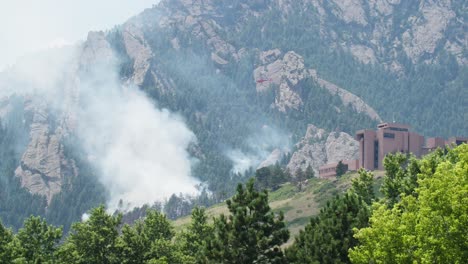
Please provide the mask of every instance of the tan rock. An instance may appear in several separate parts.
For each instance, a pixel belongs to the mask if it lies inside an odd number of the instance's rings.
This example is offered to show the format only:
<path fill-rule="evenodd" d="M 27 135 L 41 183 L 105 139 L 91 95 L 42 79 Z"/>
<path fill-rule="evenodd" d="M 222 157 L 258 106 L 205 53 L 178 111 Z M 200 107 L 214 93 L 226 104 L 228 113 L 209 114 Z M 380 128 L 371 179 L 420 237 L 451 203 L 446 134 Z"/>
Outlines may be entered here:
<path fill-rule="evenodd" d="M 123 32 L 122 32 L 124 44 L 128 55 L 134 62 L 133 69 L 134 67 L 134 72 L 132 77 L 133 81 L 136 85 L 141 85 L 150 67 L 150 60 L 152 57 L 152 53 L 151 48 L 147 44 L 141 31 L 137 26 L 131 23 L 124 24 Z"/>
<path fill-rule="evenodd" d="M 359 146 L 358 142 L 348 134 L 343 132 L 338 133 L 336 132 L 328 133 L 323 129 L 318 128 L 313 125 L 309 125 L 304 137 L 300 142 L 296 144 L 297 151 L 293 153 L 293 154 L 287 168 L 293 175 L 299 169 L 306 170 L 308 166 L 311 166 L 315 173 L 315 175 L 318 175 L 318 168 L 324 164 L 336 162 L 343 160 L 357 159 L 358 156 Z"/>

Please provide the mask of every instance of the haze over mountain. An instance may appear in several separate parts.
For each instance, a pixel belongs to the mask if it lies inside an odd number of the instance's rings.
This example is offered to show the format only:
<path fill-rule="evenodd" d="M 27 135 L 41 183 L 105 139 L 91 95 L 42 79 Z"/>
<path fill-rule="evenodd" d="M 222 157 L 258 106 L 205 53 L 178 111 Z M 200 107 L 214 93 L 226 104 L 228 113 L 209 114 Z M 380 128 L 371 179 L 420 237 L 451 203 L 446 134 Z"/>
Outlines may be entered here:
<path fill-rule="evenodd" d="M 89 208 L 103 202 L 114 208 L 139 206 L 168 198 L 173 193 L 205 193 L 211 202 L 220 201 L 232 194 L 236 183 L 252 176 L 254 169 L 278 163 L 294 174 L 299 168 L 305 170 L 310 165 L 315 172 L 323 164 L 356 157 L 359 148 L 352 135 L 358 129 L 374 127 L 379 121 L 390 120 L 411 124 L 416 131 L 431 136 L 466 135 L 468 130 L 468 84 L 466 18 L 466 1 L 339 0 L 335 1 L 303 0 L 298 1 L 270 0 L 244 1 L 164 0 L 122 24 L 107 31 L 90 31 L 84 43 L 31 55 L 0 74 L 0 116 L 3 126 L 0 136 L 1 150 L 1 217 L 7 225 L 18 226 L 24 216 L 33 213 L 47 216 L 52 223 L 69 223 L 78 219 Z"/>
<path fill-rule="evenodd" d="M 92 1 L 88 0 L 76 1 L 44 0 L 40 1 L 28 0 L 18 0 L 16 1 L 3 1 L 0 5 L 0 45 L 0 70 L 15 63 L 17 59 L 31 53 L 50 48 L 73 44 L 86 38 L 87 33 L 91 30 L 106 30 L 135 15 L 143 9 L 159 2 L 155 0 L 136 0 L 132 1 L 118 0 L 112 1 L 108 0 Z M 108 11 L 110 6 L 113 11 Z"/>

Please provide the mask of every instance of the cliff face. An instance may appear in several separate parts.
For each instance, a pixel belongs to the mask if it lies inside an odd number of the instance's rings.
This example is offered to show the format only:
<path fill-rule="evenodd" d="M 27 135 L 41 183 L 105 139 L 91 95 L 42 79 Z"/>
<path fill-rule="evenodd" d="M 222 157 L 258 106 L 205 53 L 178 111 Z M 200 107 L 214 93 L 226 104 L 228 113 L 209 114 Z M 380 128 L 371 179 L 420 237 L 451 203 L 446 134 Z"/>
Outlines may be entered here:
<path fill-rule="evenodd" d="M 55 195 L 61 192 L 63 185 L 79 175 L 79 170 L 72 159 L 66 157 L 64 150 L 64 142 L 76 129 L 81 92 L 80 88 L 82 71 L 87 71 L 99 65 L 105 65 L 117 61 L 114 53 L 103 33 L 91 32 L 83 45 L 77 48 L 77 52 L 67 60 L 51 66 L 61 77 L 54 80 L 54 76 L 48 76 L 53 82 L 47 83 L 46 87 L 31 87 L 30 93 L 26 88 L 19 95 L 24 99 L 24 113 L 23 120 L 29 125 L 29 141 L 21 158 L 20 163 L 15 172 L 15 176 L 20 178 L 21 185 L 32 193 L 45 196 L 49 204 Z M 17 78 L 22 77 L 21 70 L 12 69 L 11 78 Z M 4 107 L 4 111 L 8 111 L 9 107 Z"/>
<path fill-rule="evenodd" d="M 32 122 L 30 126 L 30 141 L 21 159 L 20 166 L 15 170 L 15 175 L 20 178 L 22 186 L 34 194 L 44 195 L 49 203 L 54 195 L 60 192 L 63 181 L 67 176 L 73 177 L 77 175 L 77 169 L 72 161 L 67 159 L 64 155 L 62 141 L 67 129 L 61 125 L 55 127 L 51 124 L 56 121 L 50 114 L 48 110 L 45 102 L 40 102 L 28 101 L 25 108 L 26 114 L 32 116 Z"/>
<path fill-rule="evenodd" d="M 383 0 L 364 1 L 360 0 L 335 0 L 331 1 L 311 0 L 303 0 L 314 7 L 316 15 L 320 22 L 320 28 L 323 37 L 329 40 L 334 45 L 342 47 L 363 63 L 383 63 L 395 71 L 401 71 L 401 62 L 398 58 L 403 55 L 408 57 L 413 63 L 420 62 L 433 63 L 441 53 L 447 52 L 455 56 L 459 63 L 466 65 L 468 61 L 466 54 L 462 51 L 467 48 L 468 38 L 464 32 L 465 18 L 458 10 L 467 4 L 462 1 L 440 0 L 442 1 L 424 0 L 417 1 Z M 340 26 L 335 28 L 328 25 L 333 22 L 338 22 Z M 352 33 L 352 37 L 346 37 L 345 32 Z"/>
<path fill-rule="evenodd" d="M 299 168 L 305 170 L 309 164 L 316 170 L 325 163 L 356 158 L 358 145 L 349 134 L 334 132 L 334 125 L 315 127 L 321 117 L 303 115 L 308 98 L 303 95 L 303 81 L 310 80 L 340 101 L 332 106 L 345 106 L 325 118 L 338 123 L 342 109 L 352 112 L 345 118 L 355 118 L 356 122 L 367 120 L 376 123 L 382 121 L 378 111 L 387 105 L 378 107 L 365 99 L 362 94 L 350 92 L 346 83 L 338 85 L 324 77 L 320 63 L 329 63 L 320 59 L 307 61 L 306 50 L 311 47 L 301 47 L 297 50 L 282 48 L 289 39 L 293 32 L 281 32 L 281 38 L 287 41 L 267 42 L 277 36 L 269 36 L 268 25 L 260 24 L 268 15 L 275 14 L 272 19 L 277 26 L 300 17 L 318 27 L 320 42 L 332 51 L 338 51 L 357 59 L 355 66 L 375 65 L 391 72 L 388 79 L 406 75 L 404 63 L 436 64 L 440 56 L 452 56 L 461 68 L 467 65 L 466 3 L 462 1 L 438 0 L 403 1 L 397 0 L 297 0 L 218 1 L 210 0 L 163 0 L 156 6 L 127 21 L 114 32 L 92 32 L 71 61 L 67 63 L 65 73 L 59 85 L 61 92 L 53 95 L 62 102 L 57 105 L 29 94 L 24 96 L 25 119 L 30 127 L 29 142 L 15 173 L 24 187 L 34 194 L 44 195 L 49 202 L 60 191 L 67 178 L 79 176 L 79 170 L 71 159 L 65 156 L 63 142 L 69 134 L 75 132 L 80 98 L 80 72 L 100 64 L 119 64 L 120 56 L 127 58 L 125 73 L 118 76 L 123 83 L 140 87 L 173 110 L 181 112 L 203 141 L 197 148 L 198 157 L 208 157 L 207 153 L 226 144 L 241 145 L 247 133 L 233 137 L 227 132 L 217 132 L 225 128 L 220 120 L 232 114 L 232 109 L 252 109 L 252 101 L 236 101 L 236 93 L 226 90 L 238 85 L 241 91 L 253 92 L 252 97 L 273 93 L 268 109 L 245 115 L 259 115 L 282 121 L 295 118 L 295 128 L 308 126 L 306 134 L 297 144 L 288 168 L 293 173 Z M 209 73 L 212 82 L 226 93 L 234 95 L 226 102 L 208 96 L 193 99 L 193 91 L 182 91 L 181 82 L 177 85 L 177 77 L 165 68 L 168 60 L 184 59 L 187 53 L 197 53 L 201 57 L 206 56 L 211 65 L 187 65 L 195 68 L 212 67 L 216 70 Z M 8 99 L 0 98 L 0 119 L 10 110 Z M 281 158 L 280 151 L 274 151 L 261 167 L 273 164 Z M 238 116 L 235 123 L 227 125 L 232 131 L 247 121 Z M 249 76 L 247 82 L 235 83 L 243 75 Z M 290 134 L 298 133 L 285 124 L 283 128 Z M 222 108 L 231 101 L 237 104 L 234 108 Z M 0 74 L 0 90 L 9 85 L 4 83 Z M 262 43 L 254 42 L 255 38 L 261 39 Z M 360 82 L 350 77 L 349 82 Z M 244 34 L 250 37 L 235 38 Z M 255 31 L 253 37 L 247 34 Z M 169 52 L 173 57 L 165 57 Z"/>
<path fill-rule="evenodd" d="M 334 132 L 328 133 L 323 129 L 318 128 L 309 124 L 305 135 L 300 142 L 296 144 L 297 151 L 293 153 L 290 161 L 287 166 L 287 169 L 294 175 L 298 169 L 305 171 L 309 165 L 314 169 L 315 175 L 318 175 L 318 168 L 324 164 L 337 162 L 343 160 L 358 159 L 359 143 L 348 134 L 343 132 Z"/>
<path fill-rule="evenodd" d="M 256 88 L 259 93 L 264 92 L 276 86 L 278 87 L 274 104 L 272 106 L 282 112 L 286 112 L 287 109 L 292 109 L 299 110 L 303 104 L 303 100 L 297 88 L 296 88 L 300 81 L 310 78 L 317 82 L 320 86 L 327 90 L 330 94 L 339 96 L 344 106 L 350 106 L 358 113 L 364 113 L 372 119 L 380 122 L 381 119 L 375 110 L 364 102 L 361 98 L 332 83 L 320 78 L 315 70 L 306 68 L 304 64 L 304 60 L 301 56 L 294 52 L 290 51 L 283 55 L 278 49 L 262 52 L 259 56 L 260 66 L 255 69 L 253 75 L 256 81 Z"/>

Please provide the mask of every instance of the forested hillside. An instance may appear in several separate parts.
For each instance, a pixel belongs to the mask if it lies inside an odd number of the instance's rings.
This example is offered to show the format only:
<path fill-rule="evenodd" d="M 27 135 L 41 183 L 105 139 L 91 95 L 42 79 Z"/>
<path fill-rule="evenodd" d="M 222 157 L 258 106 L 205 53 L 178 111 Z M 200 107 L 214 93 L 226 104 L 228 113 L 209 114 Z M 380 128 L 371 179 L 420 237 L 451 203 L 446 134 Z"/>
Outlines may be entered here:
<path fill-rule="evenodd" d="M 468 246 L 466 242 L 468 175 L 468 145 L 464 144 L 452 149 L 438 150 L 420 160 L 410 156 L 401 154 L 390 155 L 385 158 L 385 174 L 380 190 L 384 197 L 377 197 L 374 188 L 374 177 L 372 173 L 361 169 L 358 177 L 353 178 L 350 189 L 328 201 L 316 216 L 311 217 L 308 224 L 295 238 L 294 244 L 285 248 L 281 247 L 290 237 L 282 211 L 272 211 L 269 205 L 269 194 L 267 190 L 258 190 L 253 179 L 244 184 L 239 184 L 233 197 L 225 201 L 229 212 L 208 219 L 204 208 L 194 208 L 190 224 L 176 233 L 165 215 L 157 211 L 148 211 L 146 217 L 131 225 L 121 225 L 122 214 L 109 215 L 103 206 L 92 209 L 88 219 L 73 224 L 71 232 L 64 239 L 64 243 L 59 243 L 62 238 L 62 229 L 50 225 L 42 218 L 32 216 L 25 221 L 23 227 L 15 234 L 0 223 L 0 262 L 7 263 L 53 262 L 58 263 L 367 263 L 371 262 L 391 263 L 422 262 L 463 263 L 467 256 Z"/>
<path fill-rule="evenodd" d="M 22 65 L 0 74 L 0 155 L 0 216 L 4 224 L 17 229 L 28 214 L 41 215 L 50 223 L 64 226 L 65 232 L 91 208 L 105 202 L 115 210 L 130 211 L 136 206 L 135 215 L 140 216 L 144 206 L 158 208 L 163 204 L 168 216 L 175 218 L 188 214 L 193 206 L 219 203 L 232 196 L 238 183 L 244 183 L 262 167 L 278 164 L 285 175 L 284 181 L 297 179 L 298 171 L 318 175 L 318 167 L 326 163 L 356 158 L 358 147 L 352 136 L 356 130 L 375 127 L 378 122 L 393 120 L 411 125 L 416 132 L 429 136 L 465 136 L 468 132 L 468 83 L 466 19 L 468 7 L 464 1 L 417 1 L 361 0 L 331 1 L 302 0 L 298 1 L 260 0 L 252 1 L 164 0 L 122 24 L 103 32 L 91 32 L 85 42 L 73 48 L 73 52 L 56 60 L 52 54 L 45 54 L 44 75 L 21 75 Z M 351 196 L 340 202 L 356 203 Z"/>

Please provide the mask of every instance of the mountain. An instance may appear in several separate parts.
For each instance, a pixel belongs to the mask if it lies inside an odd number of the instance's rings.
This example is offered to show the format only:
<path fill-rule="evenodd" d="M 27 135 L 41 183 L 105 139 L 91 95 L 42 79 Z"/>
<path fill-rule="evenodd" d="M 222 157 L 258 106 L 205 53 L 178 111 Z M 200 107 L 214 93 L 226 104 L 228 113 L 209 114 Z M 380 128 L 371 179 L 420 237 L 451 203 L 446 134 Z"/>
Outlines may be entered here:
<path fill-rule="evenodd" d="M 293 173 L 310 165 L 316 170 L 324 163 L 355 157 L 358 148 L 352 137 L 356 130 L 374 127 L 379 122 L 392 119 L 412 125 L 415 130 L 426 135 L 446 137 L 467 134 L 468 83 L 466 19 L 468 7 L 465 1 L 332 0 L 250 0 L 217 1 L 205 0 L 165 0 L 107 32 L 90 32 L 85 42 L 70 50 L 58 50 L 29 59 L 0 74 L 0 93 L 1 142 L 1 218 L 8 225 L 19 226 L 24 216 L 33 213 L 47 216 L 51 223 L 62 224 L 77 220 L 89 207 L 111 201 L 120 205 L 128 199 L 138 206 L 142 201 L 151 202 L 144 193 L 163 192 L 159 186 L 174 178 L 172 192 L 190 191 L 188 185 L 198 183 L 200 188 L 207 188 L 214 203 L 223 200 L 233 192 L 235 183 L 245 180 L 265 160 L 269 165 L 278 162 Z M 150 101 L 158 110 L 149 110 Z M 135 158 L 146 162 L 132 163 Z M 125 163 L 137 165 L 121 167 Z M 155 194 L 150 199 L 163 197 Z"/>

